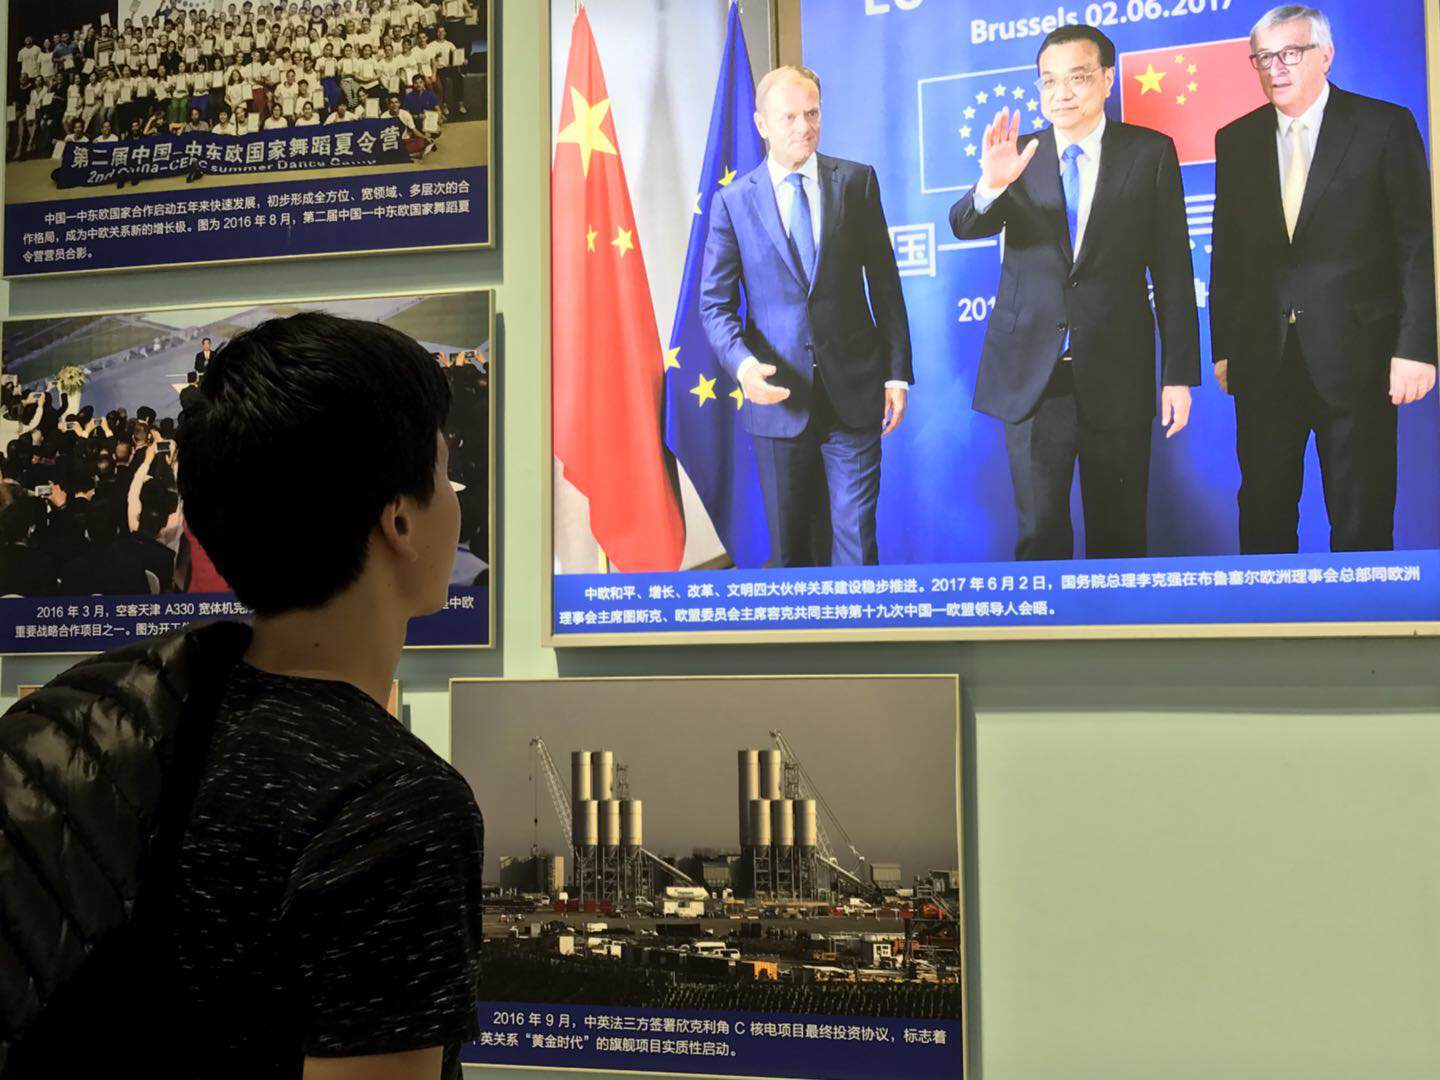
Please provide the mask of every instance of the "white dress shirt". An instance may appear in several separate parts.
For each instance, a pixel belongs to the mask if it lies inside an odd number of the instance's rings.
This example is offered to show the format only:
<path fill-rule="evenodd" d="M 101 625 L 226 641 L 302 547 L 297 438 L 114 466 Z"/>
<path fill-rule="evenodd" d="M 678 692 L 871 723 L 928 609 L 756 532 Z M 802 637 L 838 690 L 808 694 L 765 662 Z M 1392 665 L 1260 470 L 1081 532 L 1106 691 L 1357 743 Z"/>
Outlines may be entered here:
<path fill-rule="evenodd" d="M 802 186 L 809 203 L 813 238 L 816 250 L 816 264 L 818 268 L 822 214 L 822 203 L 818 180 L 818 156 L 813 153 L 797 169 L 791 170 L 778 163 L 772 156 L 767 156 L 766 161 L 783 229 L 788 238 L 791 232 L 790 217 L 795 195 L 795 187 L 787 181 L 793 171 L 802 177 Z M 749 366 L 758 362 L 757 358 L 751 356 L 744 359 L 737 368 L 737 381 L 740 381 Z M 884 386 L 908 389 L 909 383 L 903 380 L 887 380 Z"/>
<path fill-rule="evenodd" d="M 818 158 L 814 153 L 795 171 L 802 177 L 802 185 L 809 202 L 813 236 L 818 257 L 822 208 L 818 179 Z M 795 188 L 787 180 L 792 171 L 779 164 L 772 156 L 767 156 L 766 162 L 777 202 L 781 222 L 787 236 L 790 236 L 790 215 L 795 196 Z"/>
<path fill-rule="evenodd" d="M 1078 141 L 1082 152 L 1076 163 L 1080 182 L 1080 194 L 1076 235 L 1073 239 L 1072 249 L 1074 256 L 1078 258 L 1084 238 L 1097 185 L 1101 152 L 1106 120 L 1102 113 L 1099 123 L 1091 133 Z M 974 204 L 977 213 L 984 214 L 1006 189 L 990 190 L 982 181 L 976 185 Z M 1055 133 L 1057 156 L 1062 158 L 1066 148 L 1077 142 L 1056 129 Z"/>
<path fill-rule="evenodd" d="M 1282 191 L 1291 153 L 1290 141 L 1288 137 L 1292 124 L 1299 120 L 1305 127 L 1302 137 L 1306 145 L 1307 161 L 1313 165 L 1321 124 L 1330 93 L 1328 79 L 1317 99 L 1299 118 L 1293 118 L 1276 109 L 1277 124 L 1276 141 Z"/>

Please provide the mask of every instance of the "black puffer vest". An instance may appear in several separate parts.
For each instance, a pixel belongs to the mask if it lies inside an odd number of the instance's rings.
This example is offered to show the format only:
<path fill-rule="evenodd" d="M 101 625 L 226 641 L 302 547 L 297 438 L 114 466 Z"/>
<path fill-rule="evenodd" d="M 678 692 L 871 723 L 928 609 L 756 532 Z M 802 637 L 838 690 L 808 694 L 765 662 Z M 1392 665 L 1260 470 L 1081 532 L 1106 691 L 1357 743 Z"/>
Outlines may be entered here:
<path fill-rule="evenodd" d="M 220 695 L 231 671 L 249 646 L 250 629 L 239 622 L 195 626 L 82 661 L 0 717 L 0 1077 L 61 1076 L 83 1048 L 93 1067 L 136 1031 L 134 1018 L 160 1003 L 146 999 L 148 913 L 171 892 L 174 861 L 202 771 Z M 149 1012 L 154 1029 L 163 1031 L 164 1016 Z"/>

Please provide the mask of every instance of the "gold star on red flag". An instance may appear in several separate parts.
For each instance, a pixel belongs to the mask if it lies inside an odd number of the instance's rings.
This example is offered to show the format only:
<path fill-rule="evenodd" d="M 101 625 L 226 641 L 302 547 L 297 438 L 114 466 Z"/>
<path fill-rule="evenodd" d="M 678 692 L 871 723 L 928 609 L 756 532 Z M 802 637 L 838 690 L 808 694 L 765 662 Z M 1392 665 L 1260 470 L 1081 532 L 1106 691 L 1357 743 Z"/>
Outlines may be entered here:
<path fill-rule="evenodd" d="M 633 231 L 622 228 L 617 226 L 617 236 L 611 241 L 611 245 L 617 248 L 620 257 L 623 258 L 626 252 L 634 249 L 633 236 Z"/>
<path fill-rule="evenodd" d="M 557 145 L 573 144 L 579 147 L 583 174 L 588 178 L 592 153 L 618 154 L 615 146 L 602 129 L 610 108 L 610 102 L 608 98 L 592 105 L 573 85 L 570 90 L 574 116 L 570 124 L 561 130 L 557 137 Z"/>

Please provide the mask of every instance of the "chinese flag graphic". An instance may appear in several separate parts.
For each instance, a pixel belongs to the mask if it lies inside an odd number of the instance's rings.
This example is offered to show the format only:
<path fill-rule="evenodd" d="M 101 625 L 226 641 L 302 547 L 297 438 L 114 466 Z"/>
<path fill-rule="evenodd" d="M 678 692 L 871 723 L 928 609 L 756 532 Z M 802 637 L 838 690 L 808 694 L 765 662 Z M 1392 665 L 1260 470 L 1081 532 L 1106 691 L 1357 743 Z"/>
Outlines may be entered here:
<path fill-rule="evenodd" d="M 1213 161 L 1215 131 L 1266 102 L 1257 75 L 1249 60 L 1250 47 L 1247 38 L 1125 53 L 1120 58 L 1122 120 L 1164 132 L 1174 140 L 1181 165 Z"/>
<path fill-rule="evenodd" d="M 553 406 L 554 449 L 567 477 L 589 500 L 592 534 L 614 566 L 623 571 L 676 570 L 684 550 L 684 526 L 677 491 L 662 438 L 663 354 L 616 133 L 614 116 L 588 18 L 582 7 L 574 22 L 552 170 Z"/>

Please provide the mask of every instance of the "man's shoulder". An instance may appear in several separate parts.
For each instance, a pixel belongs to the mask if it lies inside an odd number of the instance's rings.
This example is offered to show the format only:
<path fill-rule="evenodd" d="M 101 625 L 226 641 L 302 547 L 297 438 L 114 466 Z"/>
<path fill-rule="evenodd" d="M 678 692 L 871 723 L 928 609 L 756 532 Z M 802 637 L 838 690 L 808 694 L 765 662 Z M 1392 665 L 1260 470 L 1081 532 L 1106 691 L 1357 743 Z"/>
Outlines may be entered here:
<path fill-rule="evenodd" d="M 1107 151 L 1113 144 L 1127 152 L 1143 154 L 1153 154 L 1174 148 L 1174 140 L 1169 134 L 1152 128 L 1116 120 L 1108 120 L 1103 143 Z"/>
<path fill-rule="evenodd" d="M 1217 152 L 1224 145 L 1228 147 L 1236 139 L 1263 129 L 1266 124 L 1274 127 L 1274 107 L 1267 102 L 1221 127 L 1216 134 Z"/>
<path fill-rule="evenodd" d="M 868 164 L 822 154 L 817 154 L 817 161 L 820 167 L 831 170 L 843 178 L 858 177 L 865 177 L 874 172 L 873 167 Z"/>
<path fill-rule="evenodd" d="M 1414 117 L 1407 107 L 1397 103 L 1344 90 L 1332 84 L 1330 98 L 1326 106 L 1326 114 L 1346 117 L 1350 122 L 1369 123 L 1392 123 L 1403 118 Z"/>

